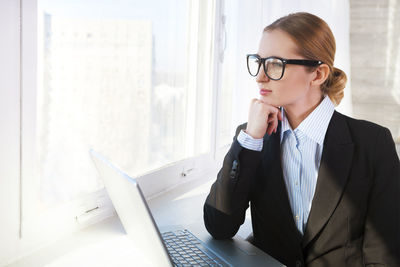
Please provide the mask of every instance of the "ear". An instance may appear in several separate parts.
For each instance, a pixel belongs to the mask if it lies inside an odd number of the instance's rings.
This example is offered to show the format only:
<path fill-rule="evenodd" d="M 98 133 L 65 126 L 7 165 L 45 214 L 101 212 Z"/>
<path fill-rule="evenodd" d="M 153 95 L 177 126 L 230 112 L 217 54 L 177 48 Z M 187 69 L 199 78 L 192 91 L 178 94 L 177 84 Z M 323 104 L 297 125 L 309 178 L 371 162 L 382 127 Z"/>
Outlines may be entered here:
<path fill-rule="evenodd" d="M 328 77 L 330 72 L 329 66 L 326 64 L 322 64 L 315 70 L 316 74 L 314 78 L 311 82 L 312 85 L 316 85 L 319 86 L 323 84 Z"/>

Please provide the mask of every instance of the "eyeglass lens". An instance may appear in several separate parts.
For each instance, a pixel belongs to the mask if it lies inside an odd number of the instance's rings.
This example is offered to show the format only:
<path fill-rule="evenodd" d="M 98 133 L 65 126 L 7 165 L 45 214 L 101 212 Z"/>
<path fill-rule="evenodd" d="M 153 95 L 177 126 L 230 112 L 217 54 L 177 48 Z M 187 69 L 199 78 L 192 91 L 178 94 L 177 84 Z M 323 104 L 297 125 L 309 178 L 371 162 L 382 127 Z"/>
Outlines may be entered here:
<path fill-rule="evenodd" d="M 282 75 L 284 67 L 284 63 L 280 59 L 276 58 L 270 58 L 265 60 L 265 70 L 264 70 L 268 77 L 272 79 L 280 79 Z M 261 66 L 261 59 L 255 56 L 249 56 L 248 59 L 248 69 L 250 73 L 252 76 L 256 76 L 260 70 Z"/>

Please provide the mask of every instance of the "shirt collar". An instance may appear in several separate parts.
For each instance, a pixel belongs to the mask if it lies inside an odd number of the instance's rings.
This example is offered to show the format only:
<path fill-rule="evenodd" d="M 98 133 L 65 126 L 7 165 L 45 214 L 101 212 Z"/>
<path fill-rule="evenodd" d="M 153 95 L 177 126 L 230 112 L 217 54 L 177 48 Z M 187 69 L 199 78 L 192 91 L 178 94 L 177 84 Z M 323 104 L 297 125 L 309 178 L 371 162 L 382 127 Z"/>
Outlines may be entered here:
<path fill-rule="evenodd" d="M 297 129 L 303 133 L 308 137 L 322 146 L 324 141 L 325 135 L 331 118 L 334 112 L 334 105 L 328 96 L 325 96 L 322 102 L 301 122 Z M 282 109 L 282 115 L 283 117 L 281 129 L 281 140 L 282 142 L 284 132 L 288 130 L 292 130 L 283 108 Z"/>

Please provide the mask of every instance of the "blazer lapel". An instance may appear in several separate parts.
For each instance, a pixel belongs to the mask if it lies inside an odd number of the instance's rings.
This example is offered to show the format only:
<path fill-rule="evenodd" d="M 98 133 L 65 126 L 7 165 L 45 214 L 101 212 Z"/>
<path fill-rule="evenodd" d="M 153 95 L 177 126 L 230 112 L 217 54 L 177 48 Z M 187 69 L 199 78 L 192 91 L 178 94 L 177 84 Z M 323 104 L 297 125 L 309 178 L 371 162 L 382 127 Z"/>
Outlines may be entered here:
<path fill-rule="evenodd" d="M 325 138 L 324 144 L 318 176 L 316 188 L 308 220 L 302 242 L 303 248 L 318 234 L 327 222 L 334 211 L 342 195 L 349 173 L 352 162 L 353 154 L 353 145 L 348 127 L 346 122 L 344 116 L 335 111 L 329 124 Z"/>

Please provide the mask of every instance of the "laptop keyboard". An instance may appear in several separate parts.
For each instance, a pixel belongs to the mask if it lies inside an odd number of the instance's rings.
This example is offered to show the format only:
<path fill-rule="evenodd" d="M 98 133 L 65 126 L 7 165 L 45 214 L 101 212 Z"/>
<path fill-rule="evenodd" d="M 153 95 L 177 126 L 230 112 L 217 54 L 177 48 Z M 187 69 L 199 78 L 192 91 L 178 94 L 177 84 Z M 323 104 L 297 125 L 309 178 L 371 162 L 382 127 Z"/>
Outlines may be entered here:
<path fill-rule="evenodd" d="M 161 233 L 170 256 L 173 261 L 175 266 L 183 267 L 184 266 L 229 266 L 217 256 L 203 245 L 190 231 L 186 230 L 179 230 L 175 231 L 171 231 L 163 233 Z"/>

